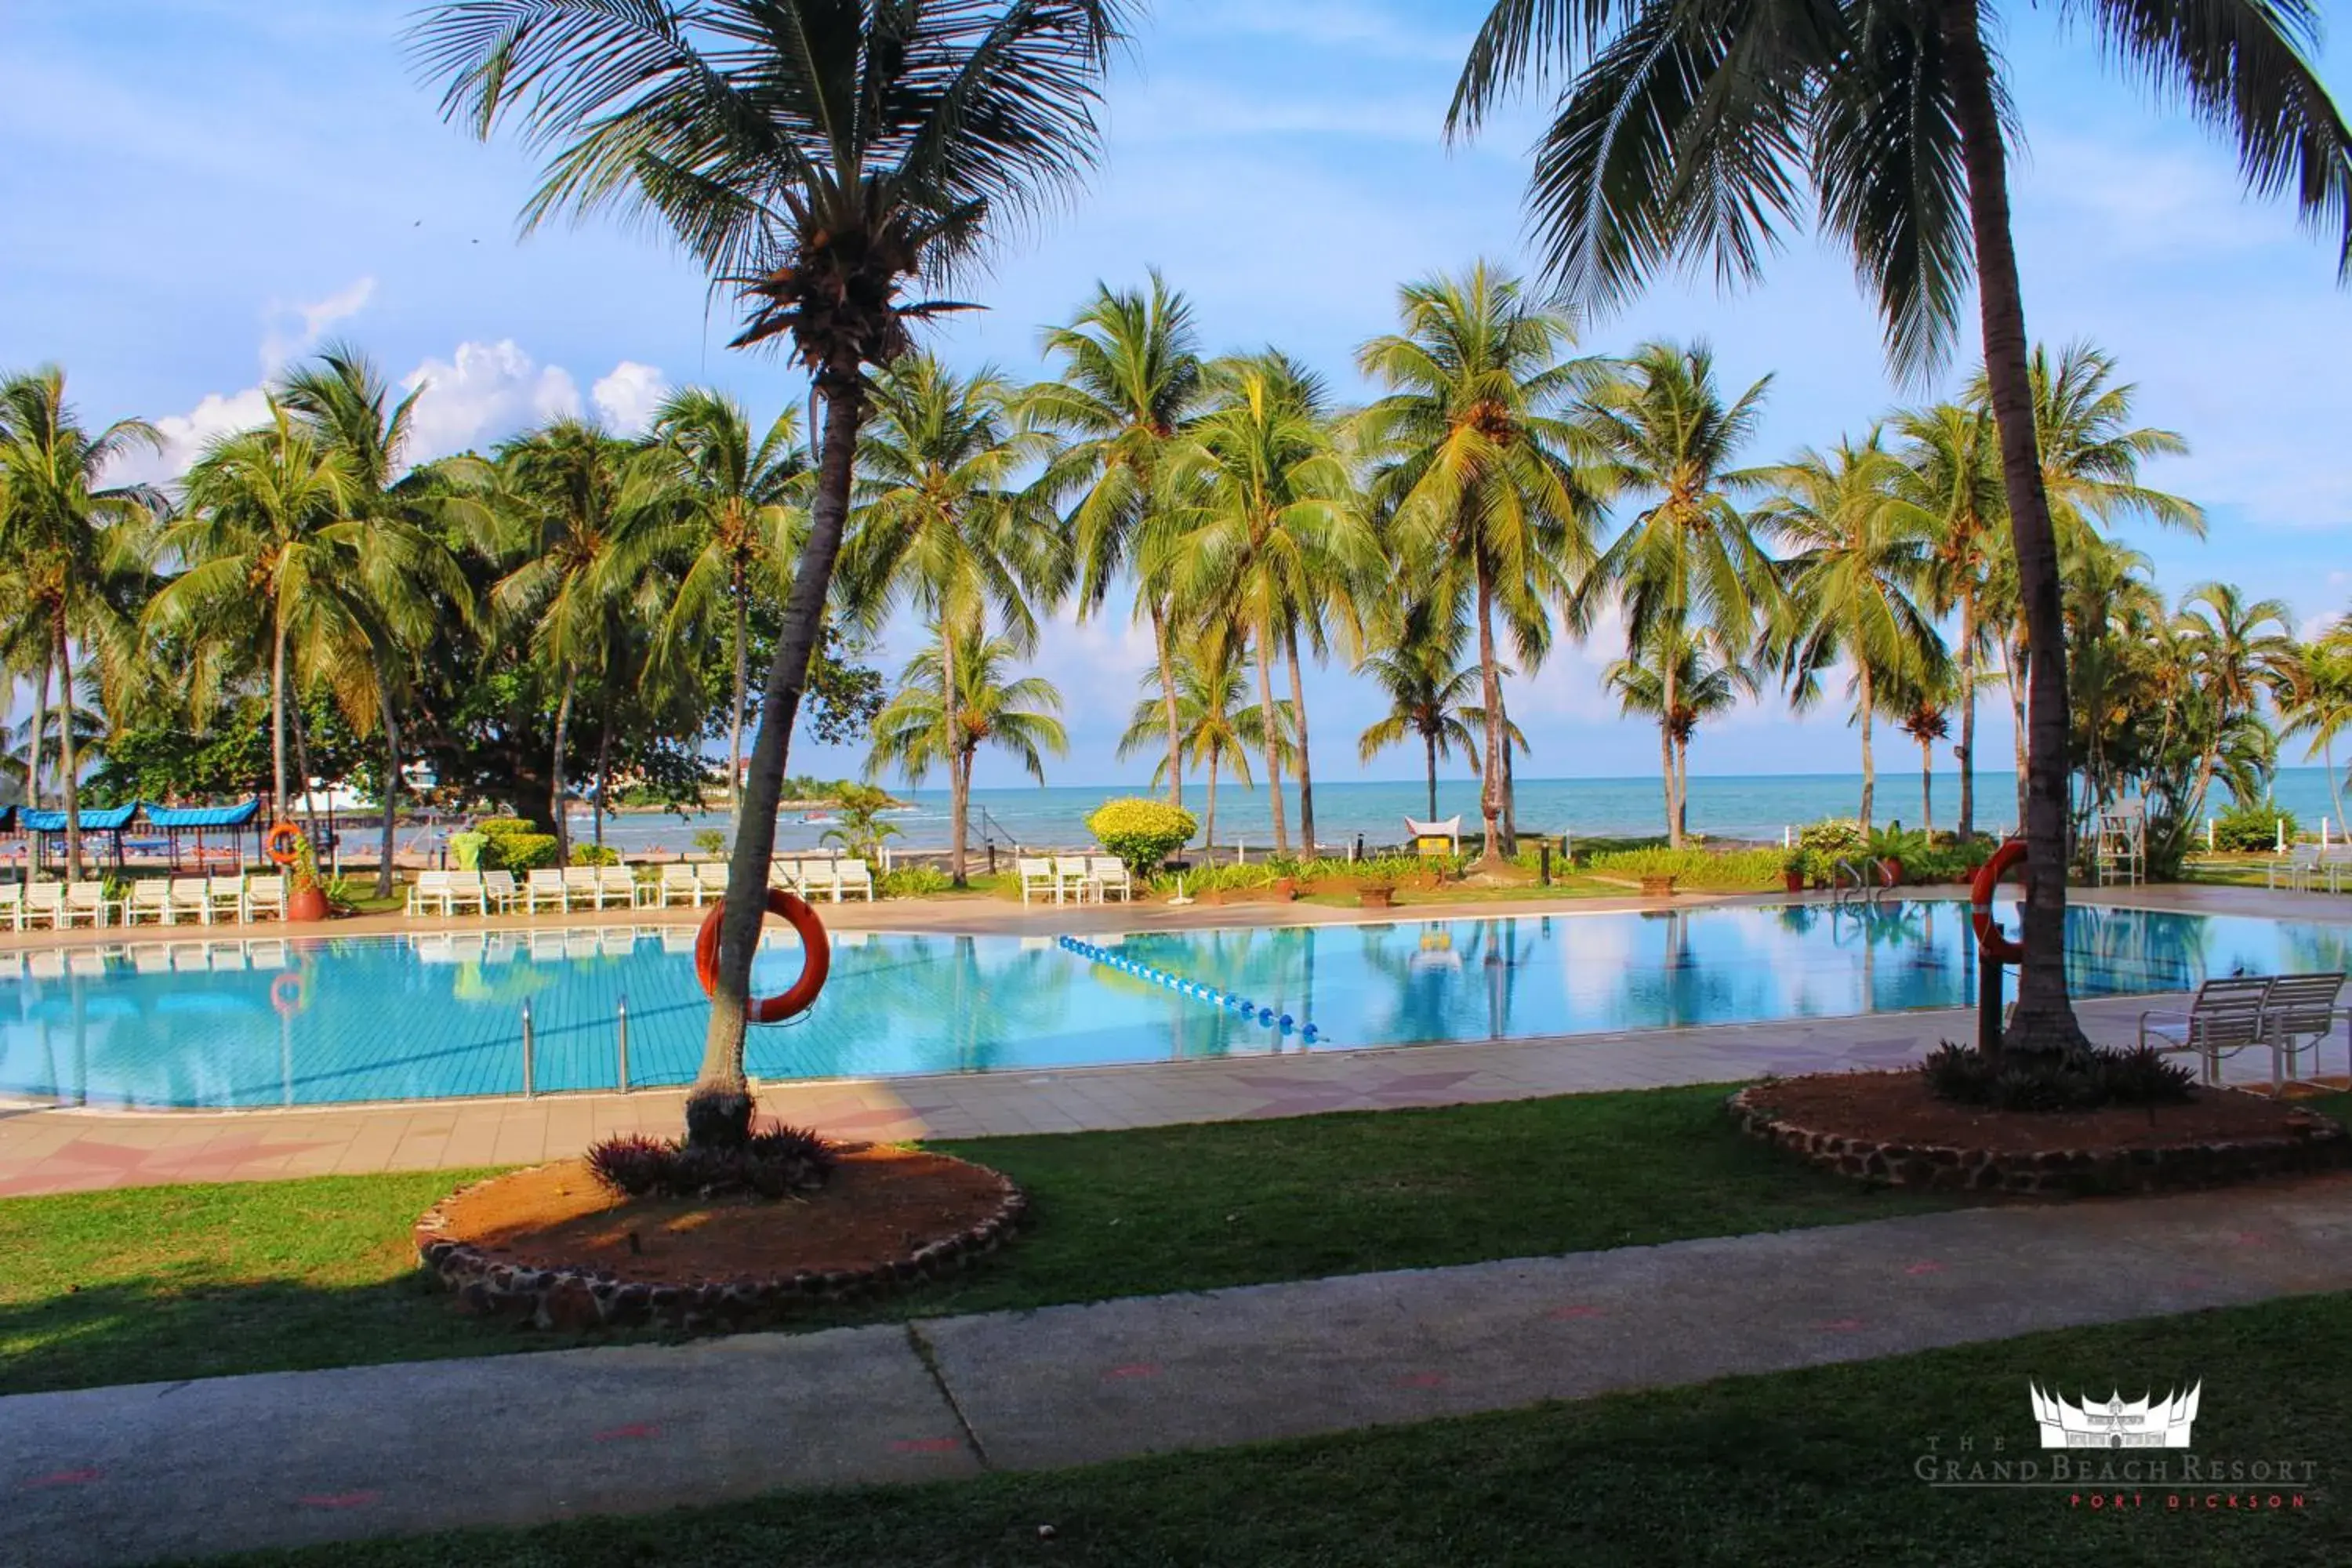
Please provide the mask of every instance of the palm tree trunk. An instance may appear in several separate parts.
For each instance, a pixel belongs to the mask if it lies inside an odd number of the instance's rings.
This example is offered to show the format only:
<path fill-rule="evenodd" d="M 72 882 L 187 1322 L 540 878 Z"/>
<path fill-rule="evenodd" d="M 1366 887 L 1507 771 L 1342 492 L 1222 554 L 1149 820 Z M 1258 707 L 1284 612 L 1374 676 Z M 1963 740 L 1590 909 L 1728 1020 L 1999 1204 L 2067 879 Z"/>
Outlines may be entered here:
<path fill-rule="evenodd" d="M 1437 738 L 1433 731 L 1425 731 L 1423 736 L 1425 751 L 1427 795 L 1427 819 L 1434 822 L 1437 806 Z"/>
<path fill-rule="evenodd" d="M 2014 1047 L 2059 1049 L 2085 1044 L 2069 998 L 2065 965 L 2068 690 L 2058 558 L 2039 451 L 2028 359 L 2029 342 L 2011 230 L 2003 131 L 1977 0 L 1945 0 L 1940 21 L 1952 68 L 1953 107 L 1969 183 L 1970 216 L 1977 257 L 1985 366 L 1998 431 L 2027 633 L 2032 647 L 2025 834 L 2028 859 L 2018 998 L 2005 1043 Z"/>
<path fill-rule="evenodd" d="M 606 784 L 608 773 L 611 724 L 610 705 L 608 701 L 600 731 L 595 771 L 595 792 L 592 804 L 592 827 L 593 843 L 599 848 L 603 847 Z"/>
<path fill-rule="evenodd" d="M 1674 640 L 1681 636 L 1678 626 L 1672 637 L 1662 636 L 1662 696 L 1661 721 L 1663 740 L 1666 749 L 1666 773 L 1665 783 L 1669 847 L 1679 849 L 1683 847 L 1682 811 L 1674 762 L 1671 731 L 1676 706 L 1678 651 Z"/>
<path fill-rule="evenodd" d="M 59 761 L 66 827 L 67 880 L 80 877 L 83 866 L 79 813 L 78 766 L 73 731 L 75 710 L 71 653 L 62 605 L 56 613 L 54 624 L 55 660 L 60 673 L 59 736 Z"/>
<path fill-rule="evenodd" d="M 36 680 L 31 734 L 28 750 L 26 782 L 26 804 L 32 809 L 41 809 L 41 768 L 46 748 L 46 729 L 49 685 L 53 657 L 44 639 L 44 646 Z"/>
<path fill-rule="evenodd" d="M 1507 708 L 1502 717 L 1503 806 L 1502 823 L 1504 853 L 1507 856 L 1517 855 L 1515 750 Z"/>
<path fill-rule="evenodd" d="M 1690 837 L 1687 818 L 1688 794 L 1687 782 L 1687 756 L 1689 739 L 1686 734 L 1675 737 L 1674 786 L 1676 836 L 1686 842 Z"/>
<path fill-rule="evenodd" d="M 950 757 L 951 808 L 950 873 L 953 887 L 966 887 L 968 788 L 961 761 L 965 755 L 959 730 L 959 704 L 953 637 L 943 608 L 940 626 L 942 720 Z"/>
<path fill-rule="evenodd" d="M 1150 606 L 1169 747 L 1168 764 L 1173 806 L 1182 808 L 1182 766 L 1181 751 L 1181 731 L 1178 710 L 1176 679 L 1165 604 L 1154 594 Z"/>
<path fill-rule="evenodd" d="M 2021 835 L 2026 815 L 2028 768 L 2028 732 L 2025 689 L 2032 659 L 2021 637 L 2011 639 L 2005 655 L 2008 665 L 2008 687 L 2012 709 L 2014 767 L 2016 782 L 2015 821 L 2017 832 Z"/>
<path fill-rule="evenodd" d="M 560 866 L 569 866 L 569 843 L 565 763 L 569 722 L 576 681 L 574 673 L 567 668 L 554 725 L 551 783 L 551 805 L 554 836 L 557 841 L 557 861 Z"/>
<path fill-rule="evenodd" d="M 1297 637 L 1295 628 L 1286 635 L 1286 651 L 1297 732 L 1297 758 L 1300 804 L 1301 854 L 1306 858 L 1315 858 L 1318 841 L 1315 829 L 1307 714 Z"/>
<path fill-rule="evenodd" d="M 1213 742 L 1208 757 L 1207 801 L 1203 847 L 1204 865 L 1212 860 L 1213 848 L 1218 775 L 1221 769 L 1222 747 Z"/>
<path fill-rule="evenodd" d="M 1865 833 L 1874 826 L 1874 762 L 1873 752 L 1873 721 L 1874 695 L 1872 679 L 1867 663 L 1857 660 L 1863 779 L 1860 805 L 1860 819 Z"/>
<path fill-rule="evenodd" d="M 1923 831 L 1933 833 L 1932 787 L 1932 738 L 1923 737 L 1920 742 L 1922 755 L 1922 813 L 1921 826 Z"/>
<path fill-rule="evenodd" d="M 789 745 L 843 535 L 865 399 L 858 364 L 845 353 L 828 364 L 818 379 L 825 400 L 824 432 L 810 528 L 785 605 L 782 626 L 767 677 L 730 858 L 728 893 L 723 903 L 705 1053 L 687 1108 L 688 1136 L 700 1143 L 739 1142 L 748 1134 L 752 1110 L 743 1060 L 750 974 L 763 914 L 777 814 Z"/>
<path fill-rule="evenodd" d="M 2348 841 L 2352 841 L 2352 820 L 2347 820 L 2345 812 L 2345 803 L 2341 786 L 2341 778 L 2333 761 L 2332 733 L 2323 743 L 2323 756 L 2327 770 L 2333 801 L 2336 807 L 2337 826 Z"/>
<path fill-rule="evenodd" d="M 1959 757 L 1960 766 L 1957 837 L 1965 841 L 1974 836 L 1974 802 L 1976 644 L 1978 637 L 1975 621 L 1975 591 L 1972 584 L 1960 594 L 1960 639 L 1958 654 L 1958 697 L 1961 705 Z"/>
<path fill-rule="evenodd" d="M 730 768 L 728 784 L 728 801 L 730 814 L 740 813 L 742 778 L 742 732 L 748 686 L 747 597 L 744 570 L 740 561 L 735 563 L 733 574 L 733 683 L 730 716 Z"/>
<path fill-rule="evenodd" d="M 1280 740 L 1269 668 L 1273 654 L 1271 638 L 1262 627 L 1258 637 L 1260 657 L 1256 659 L 1265 756 L 1268 775 L 1272 827 L 1276 855 L 1286 857 L 1289 849 L 1279 754 Z"/>
<path fill-rule="evenodd" d="M 382 791 L 383 822 L 380 845 L 380 861 L 375 895 L 381 900 L 393 896 L 396 844 L 396 821 L 402 780 L 400 731 L 389 683 L 379 679 L 380 716 L 385 738 L 386 769 Z"/>
<path fill-rule="evenodd" d="M 1666 828 L 1670 845 L 1679 846 L 1674 739 L 1668 723 L 1662 719 L 1659 726 L 1660 733 Z"/>
<path fill-rule="evenodd" d="M 279 822 L 290 819 L 290 805 L 287 789 L 287 762 L 285 712 L 285 675 L 286 629 L 282 616 L 273 608 L 274 627 L 271 674 L 271 730 L 274 810 Z"/>
<path fill-rule="evenodd" d="M 1482 556 L 1477 564 L 1475 584 L 1478 652 L 1484 714 L 1485 745 L 1480 801 L 1484 829 L 1483 858 L 1491 862 L 1500 858 L 1500 820 L 1503 784 L 1502 748 L 1506 742 L 1496 646 L 1491 622 L 1492 582 L 1490 567 Z"/>

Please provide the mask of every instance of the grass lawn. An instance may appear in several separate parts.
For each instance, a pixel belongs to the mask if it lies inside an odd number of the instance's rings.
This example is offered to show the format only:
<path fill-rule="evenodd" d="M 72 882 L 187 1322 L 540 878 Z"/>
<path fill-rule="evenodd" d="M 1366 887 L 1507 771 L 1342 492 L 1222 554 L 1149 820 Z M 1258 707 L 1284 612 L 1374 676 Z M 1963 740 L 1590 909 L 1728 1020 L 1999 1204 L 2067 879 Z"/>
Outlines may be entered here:
<path fill-rule="evenodd" d="M 1861 1220 L 1947 1205 L 1949 1201 L 1862 1188 L 1794 1164 L 1735 1132 L 1716 1087 L 1612 1093 L 1467 1107 L 976 1141 L 939 1145 L 1004 1170 L 1033 1195 L 1034 1221 L 1017 1244 L 967 1277 L 877 1304 L 806 1319 L 810 1326 L 1533 1255 Z M 106 1191 L 0 1202 L 0 1393 L 555 1347 L 570 1341 L 467 1320 L 415 1269 L 407 1229 L 418 1213 L 471 1172 Z"/>
<path fill-rule="evenodd" d="M 2262 1568 L 2352 1563 L 2352 1297 L 2335 1295 L 2064 1332 L 1877 1361 L 1332 1437 L 918 1488 L 793 1495 L 639 1519 L 594 1519 L 515 1531 L 476 1531 L 243 1560 L 311 1568 L 439 1568 L 494 1562 L 509 1568 L 807 1563 L 1349 1565 L 1353 1564 L 1807 1565 L 1928 1568 L 2080 1563 Z M 2300 1511 L 2201 1510 L 2211 1489 L 2139 1488 L 2137 1507 L 2092 1512 L 2069 1490 L 1935 1490 L 1913 1473 L 1930 1434 L 1948 1454 L 1966 1435 L 1983 1457 L 1998 1436 L 2011 1457 L 2041 1458 L 2025 1389 L 2030 1377 L 2074 1394 L 2204 1384 L 2194 1448 L 2200 1460 L 2316 1460 L 2320 1471 Z"/>

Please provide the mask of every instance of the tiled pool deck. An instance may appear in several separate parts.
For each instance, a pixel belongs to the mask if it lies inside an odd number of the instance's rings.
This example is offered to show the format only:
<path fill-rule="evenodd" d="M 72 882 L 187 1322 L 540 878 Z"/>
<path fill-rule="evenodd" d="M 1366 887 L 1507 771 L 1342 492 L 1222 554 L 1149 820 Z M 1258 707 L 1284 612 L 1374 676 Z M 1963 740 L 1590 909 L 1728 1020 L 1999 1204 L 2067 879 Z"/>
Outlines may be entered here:
<path fill-rule="evenodd" d="M 761 1085 L 762 1113 L 847 1138 L 892 1139 L 1053 1132 L 1494 1100 L 1897 1065 L 1973 1030 L 1972 1013 L 1948 1010 L 1733 1026 L 1055 1070 Z M 0 1103 L 0 1196 L 191 1181 L 222 1181 L 526 1163 L 567 1155 L 615 1131 L 673 1131 L 680 1117 L 675 1090 L 289 1110 L 140 1113 Z M 827 921 L 843 928 L 1049 934 L 1073 928 L 1074 910 L 980 900 L 825 907 Z M 2352 899 L 2230 888 L 2166 887 L 2104 896 L 2107 903 L 2211 913 L 2352 921 Z M 1358 920 L 1359 912 L 1310 906 L 1169 907 L 1143 902 L 1075 916 L 1087 929 L 1151 929 Z M 1662 907 L 1641 900 L 1583 900 L 1428 906 L 1432 913 L 1471 918 Z M 2139 1012 L 2167 998 L 2113 998 L 2084 1004 L 2082 1016 L 2095 1040 L 2127 1042 Z M 336 935 L 420 929 L 397 916 L 337 922 Z M 58 946 L 69 939 L 39 932 L 0 944 Z M 2334 1073 L 2347 1049 L 2340 1037 L 2326 1047 L 2322 1067 Z M 2246 1054 L 2235 1076 L 2260 1080 L 2268 1068 Z M 650 922 L 656 911 L 611 911 L 610 923 Z M 71 942 L 121 942 L 124 933 L 79 931 Z M 691 922 L 698 912 L 679 909 L 667 918 Z"/>

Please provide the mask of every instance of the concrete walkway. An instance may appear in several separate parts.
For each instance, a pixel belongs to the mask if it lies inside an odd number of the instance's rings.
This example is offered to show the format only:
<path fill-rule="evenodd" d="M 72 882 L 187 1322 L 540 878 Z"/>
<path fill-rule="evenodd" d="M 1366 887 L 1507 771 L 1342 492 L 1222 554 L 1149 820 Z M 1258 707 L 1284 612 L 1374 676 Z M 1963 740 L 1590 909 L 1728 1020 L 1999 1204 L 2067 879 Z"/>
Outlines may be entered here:
<path fill-rule="evenodd" d="M 124 1387 L 0 1398 L 0 1563 L 58 1568 L 708 1502 L 777 1489 L 955 1478 L 1321 1433 L 1876 1356 L 2352 1286 L 2352 1176 L 2167 1199 L 1972 1210 L 1845 1226 L 821 1332 Z"/>

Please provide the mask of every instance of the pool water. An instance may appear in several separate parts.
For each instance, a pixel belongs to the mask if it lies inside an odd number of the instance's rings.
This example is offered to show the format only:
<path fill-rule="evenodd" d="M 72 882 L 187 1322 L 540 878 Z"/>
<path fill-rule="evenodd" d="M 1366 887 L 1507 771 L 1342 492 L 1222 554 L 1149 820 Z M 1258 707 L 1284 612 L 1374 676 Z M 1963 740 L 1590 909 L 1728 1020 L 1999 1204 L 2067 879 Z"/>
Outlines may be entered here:
<path fill-rule="evenodd" d="M 749 1070 L 765 1080 L 1003 1070 L 1717 1024 L 1961 1005 L 1973 1000 L 1974 952 L 1964 906 L 1928 900 L 1861 911 L 1800 906 L 1216 931 L 1075 938 L 1126 958 L 1117 966 L 1048 937 L 840 933 L 824 996 L 803 1021 L 751 1031 Z M 531 1014 L 533 1084 L 541 1092 L 614 1089 L 620 1076 L 618 1012 L 626 999 L 631 1085 L 679 1085 L 694 1076 L 709 1012 L 691 969 L 691 927 L 154 943 L 0 955 L 0 1092 L 147 1106 L 256 1106 L 512 1094 L 523 1088 L 522 1013 Z M 2070 969 L 2081 994 L 2184 991 L 2209 975 L 2344 968 L 2352 963 L 2352 927 L 2075 907 L 2069 915 Z M 755 966 L 756 991 L 783 990 L 801 962 L 789 936 L 772 932 Z"/>

